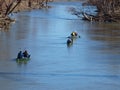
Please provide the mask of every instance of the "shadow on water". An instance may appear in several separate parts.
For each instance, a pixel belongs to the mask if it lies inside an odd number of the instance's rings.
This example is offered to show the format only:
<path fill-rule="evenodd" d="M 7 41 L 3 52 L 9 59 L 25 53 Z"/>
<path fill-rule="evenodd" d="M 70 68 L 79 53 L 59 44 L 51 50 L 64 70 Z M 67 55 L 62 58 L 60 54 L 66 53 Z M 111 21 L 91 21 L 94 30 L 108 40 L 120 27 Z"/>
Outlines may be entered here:
<path fill-rule="evenodd" d="M 103 52 L 117 53 L 118 55 L 120 52 L 120 45 L 119 47 L 120 41 L 120 29 L 119 24 L 112 23 L 114 24 L 108 23 L 102 23 L 104 24 L 100 23 L 95 23 L 97 24 L 92 24 L 92 26 L 90 26 L 88 33 L 87 31 L 88 35 L 88 36 L 91 40 L 99 42 L 102 44 L 98 49 L 97 45 L 96 47 L 92 47 L 100 50 L 103 50 Z"/>

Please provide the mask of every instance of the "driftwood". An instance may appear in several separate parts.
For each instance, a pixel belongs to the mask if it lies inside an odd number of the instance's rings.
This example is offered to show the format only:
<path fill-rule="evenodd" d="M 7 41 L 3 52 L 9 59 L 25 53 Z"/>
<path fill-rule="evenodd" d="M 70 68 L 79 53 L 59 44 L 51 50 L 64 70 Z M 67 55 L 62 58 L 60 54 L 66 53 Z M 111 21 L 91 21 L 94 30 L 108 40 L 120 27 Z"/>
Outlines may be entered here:
<path fill-rule="evenodd" d="M 83 18 L 84 20 L 93 21 L 93 17 L 89 15 L 87 15 L 87 14 L 83 12 L 82 15 L 85 17 Z"/>
<path fill-rule="evenodd" d="M 98 16 L 94 16 L 86 13 L 82 13 L 83 17 L 83 20 L 91 21 L 104 22 L 119 22 L 120 18 L 119 16 L 113 16 L 115 17 L 108 15 Z"/>

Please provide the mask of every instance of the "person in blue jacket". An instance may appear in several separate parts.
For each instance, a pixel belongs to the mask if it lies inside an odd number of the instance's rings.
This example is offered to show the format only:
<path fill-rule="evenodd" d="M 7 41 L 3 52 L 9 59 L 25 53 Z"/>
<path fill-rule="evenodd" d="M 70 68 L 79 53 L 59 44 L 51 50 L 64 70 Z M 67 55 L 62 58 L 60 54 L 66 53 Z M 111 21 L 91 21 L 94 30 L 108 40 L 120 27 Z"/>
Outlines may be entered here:
<path fill-rule="evenodd" d="M 22 51 L 20 51 L 17 56 L 17 59 L 22 59 L 23 58 L 23 54 Z"/>

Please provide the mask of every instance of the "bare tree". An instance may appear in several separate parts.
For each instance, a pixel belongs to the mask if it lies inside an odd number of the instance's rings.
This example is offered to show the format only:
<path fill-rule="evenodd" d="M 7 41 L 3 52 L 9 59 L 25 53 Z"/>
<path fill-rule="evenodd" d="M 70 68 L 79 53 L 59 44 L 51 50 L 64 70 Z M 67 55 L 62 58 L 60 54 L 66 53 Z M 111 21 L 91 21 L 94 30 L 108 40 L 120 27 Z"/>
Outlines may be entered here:
<path fill-rule="evenodd" d="M 0 13 L 2 10 L 2 6 L 4 2 L 4 0 L 0 0 Z"/>
<path fill-rule="evenodd" d="M 103 21 L 115 21 L 115 22 L 119 20 L 120 20 L 120 0 L 88 0 L 88 3 L 92 5 L 96 6 L 97 10 L 98 10 L 98 12 L 97 16 L 95 16 L 84 14 L 84 16 L 87 20 L 86 15 L 87 17 L 91 16 L 92 18 L 92 20 Z"/>

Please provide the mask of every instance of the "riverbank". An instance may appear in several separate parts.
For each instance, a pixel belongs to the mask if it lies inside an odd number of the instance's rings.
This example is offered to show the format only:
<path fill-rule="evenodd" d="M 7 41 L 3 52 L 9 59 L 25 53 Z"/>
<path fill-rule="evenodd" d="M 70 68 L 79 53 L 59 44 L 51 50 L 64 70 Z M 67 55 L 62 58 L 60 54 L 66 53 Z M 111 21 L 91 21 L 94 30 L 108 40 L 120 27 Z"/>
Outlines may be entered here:
<path fill-rule="evenodd" d="M 10 22 L 15 22 L 15 20 L 11 19 L 9 16 L 9 14 L 16 13 L 23 11 L 31 10 L 36 9 L 47 8 L 45 7 L 49 8 L 49 6 L 47 6 L 47 3 L 50 2 L 77 2 L 84 1 L 84 2 L 87 0 L 83 1 L 85 0 L 48 0 L 50 1 L 44 0 L 39 0 L 41 1 L 36 0 L 32 1 L 26 0 L 19 0 L 17 1 L 12 2 L 11 0 L 11 5 L 9 4 L 10 2 L 6 1 L 6 3 L 1 6 L 3 8 L 0 8 L 0 28 L 3 29 L 8 29 L 10 24 L 12 23 Z M 4 10 L 1 10 L 2 9 Z"/>
<path fill-rule="evenodd" d="M 28 0 L 24 1 L 23 0 L 19 2 L 18 1 L 14 2 L 12 2 L 10 3 L 12 4 L 8 4 L 11 2 L 5 2 L 3 3 L 1 7 L 3 8 L 0 8 L 0 29 L 8 29 L 11 22 L 15 22 L 15 20 L 11 19 L 9 16 L 9 14 L 16 13 L 23 11 L 32 10 L 33 9 L 37 9 L 46 8 L 47 6 L 47 2 L 41 1 L 42 2 L 38 1 L 40 2 L 34 1 L 29 2 Z"/>
<path fill-rule="evenodd" d="M 88 1 L 86 0 L 53 0 L 56 2 L 75 2 L 84 1 Z"/>
<path fill-rule="evenodd" d="M 118 22 L 119 24 L 120 20 L 120 1 L 118 0 L 88 0 L 87 3 L 89 5 L 94 6 L 98 9 L 96 10 L 97 14 L 96 15 L 88 14 L 88 12 L 83 12 L 84 19 L 90 21 L 105 22 Z"/>

